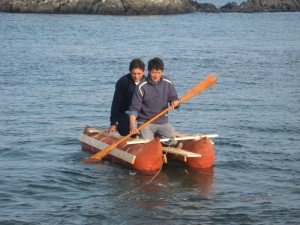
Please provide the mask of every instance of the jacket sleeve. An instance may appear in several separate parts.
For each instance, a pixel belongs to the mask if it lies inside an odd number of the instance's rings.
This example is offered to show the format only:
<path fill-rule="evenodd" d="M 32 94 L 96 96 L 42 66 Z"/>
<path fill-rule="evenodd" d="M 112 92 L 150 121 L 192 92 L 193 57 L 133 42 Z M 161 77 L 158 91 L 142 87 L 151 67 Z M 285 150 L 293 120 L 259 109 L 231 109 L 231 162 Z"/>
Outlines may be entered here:
<path fill-rule="evenodd" d="M 178 98 L 177 92 L 173 83 L 171 83 L 170 86 L 169 93 L 169 97 L 168 102 L 171 102 L 179 99 Z"/>
<path fill-rule="evenodd" d="M 126 113 L 129 115 L 135 115 L 136 117 L 138 116 L 138 112 L 141 110 L 143 98 L 143 92 L 141 87 L 139 86 L 138 85 L 135 89 L 132 99 L 131 104 L 129 107 L 129 111 Z"/>
<path fill-rule="evenodd" d="M 124 96 L 122 92 L 122 86 L 120 80 L 116 83 L 115 90 L 111 107 L 111 115 L 110 117 L 111 125 L 116 125 L 118 120 L 118 116 L 120 112 L 120 105 L 123 101 Z"/>

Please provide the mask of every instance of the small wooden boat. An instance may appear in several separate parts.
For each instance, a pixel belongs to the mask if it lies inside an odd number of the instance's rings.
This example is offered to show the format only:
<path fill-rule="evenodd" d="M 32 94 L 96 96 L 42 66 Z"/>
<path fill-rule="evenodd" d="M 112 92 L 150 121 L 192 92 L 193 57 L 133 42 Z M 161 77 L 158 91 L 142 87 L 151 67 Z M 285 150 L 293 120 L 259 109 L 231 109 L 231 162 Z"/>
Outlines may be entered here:
<path fill-rule="evenodd" d="M 120 164 L 133 169 L 141 171 L 156 171 L 160 169 L 163 163 L 168 163 L 169 160 L 173 159 L 181 161 L 188 167 L 197 168 L 209 168 L 213 166 L 214 162 L 214 150 L 213 143 L 209 138 L 219 136 L 215 134 L 211 135 L 196 135 L 192 136 L 178 133 L 175 139 L 177 143 L 175 147 L 165 146 L 161 143 L 170 140 L 168 139 L 164 139 L 156 138 L 150 141 L 148 140 L 132 138 L 120 144 L 105 157 L 105 159 L 114 163 Z M 78 138 L 81 142 L 83 150 L 90 152 L 94 154 L 104 149 L 123 137 L 118 134 L 109 133 L 105 130 L 97 129 L 87 126 Z"/>

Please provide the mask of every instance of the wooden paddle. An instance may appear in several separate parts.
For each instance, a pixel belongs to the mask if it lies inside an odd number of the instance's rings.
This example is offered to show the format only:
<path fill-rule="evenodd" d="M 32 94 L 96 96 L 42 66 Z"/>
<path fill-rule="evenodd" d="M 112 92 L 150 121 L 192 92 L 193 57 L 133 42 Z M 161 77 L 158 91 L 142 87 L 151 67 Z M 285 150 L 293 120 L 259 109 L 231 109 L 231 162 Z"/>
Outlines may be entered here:
<path fill-rule="evenodd" d="M 192 89 L 180 98 L 179 103 L 182 103 L 202 92 L 216 83 L 216 79 L 214 75 L 209 75 L 209 76 L 199 83 Z M 132 134 L 127 134 L 129 135 L 125 136 L 111 145 L 107 147 L 103 150 L 95 154 L 90 157 L 83 160 L 81 161 L 90 163 L 99 161 L 106 156 L 115 148 L 120 144 L 130 138 Z M 170 110 L 172 109 L 172 106 L 169 106 L 169 107 L 159 113 L 152 118 L 148 121 L 144 123 L 140 126 L 136 130 L 141 130 L 157 119 L 161 116 L 165 114 Z"/>

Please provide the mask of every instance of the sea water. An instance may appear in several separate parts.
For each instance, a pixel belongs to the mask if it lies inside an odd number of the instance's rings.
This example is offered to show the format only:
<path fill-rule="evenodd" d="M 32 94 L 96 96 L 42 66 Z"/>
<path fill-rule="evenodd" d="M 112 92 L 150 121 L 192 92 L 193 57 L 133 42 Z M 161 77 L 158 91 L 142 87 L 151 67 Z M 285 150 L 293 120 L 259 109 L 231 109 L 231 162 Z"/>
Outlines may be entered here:
<path fill-rule="evenodd" d="M 299 212 L 300 106 L 300 13 L 272 13 L 250 14 L 221 13 L 213 14 L 198 13 L 182 15 L 158 16 L 45 15 L 41 14 L 16 14 L 0 13 L 0 163 L 0 224 L 193 224 L 298 224 L 300 220 Z M 165 64 L 165 74 L 172 79 L 180 97 L 211 73 L 219 79 L 217 84 L 182 105 L 179 110 L 169 112 L 170 121 L 178 131 L 191 134 L 204 133 L 217 133 L 220 137 L 214 139 L 216 155 L 214 168 L 194 171 L 181 166 L 164 166 L 155 178 L 123 167 L 105 162 L 86 164 L 80 161 L 89 155 L 82 151 L 77 137 L 86 125 L 108 128 L 111 104 L 115 82 L 128 71 L 129 61 L 138 57 L 146 62 L 153 57 L 161 57 Z"/>

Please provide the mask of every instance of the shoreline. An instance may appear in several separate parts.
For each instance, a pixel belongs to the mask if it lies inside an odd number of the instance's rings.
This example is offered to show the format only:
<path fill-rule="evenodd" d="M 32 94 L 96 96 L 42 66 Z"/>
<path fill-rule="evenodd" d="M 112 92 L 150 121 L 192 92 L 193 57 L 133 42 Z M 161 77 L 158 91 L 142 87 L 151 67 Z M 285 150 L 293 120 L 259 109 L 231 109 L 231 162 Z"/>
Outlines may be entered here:
<path fill-rule="evenodd" d="M 217 7 L 213 4 L 209 3 L 201 3 L 191 0 L 150 0 L 141 2 L 140 0 L 61 0 L 2 0 L 0 3 L 0 12 L 15 13 L 30 13 L 53 14 L 89 14 L 112 15 L 123 15 L 127 16 L 142 15 L 161 15 L 182 14 L 199 12 L 210 13 L 251 13 L 284 12 L 300 12 L 300 0 L 248 0 L 238 4 L 235 2 L 230 2 L 221 7 Z"/>

